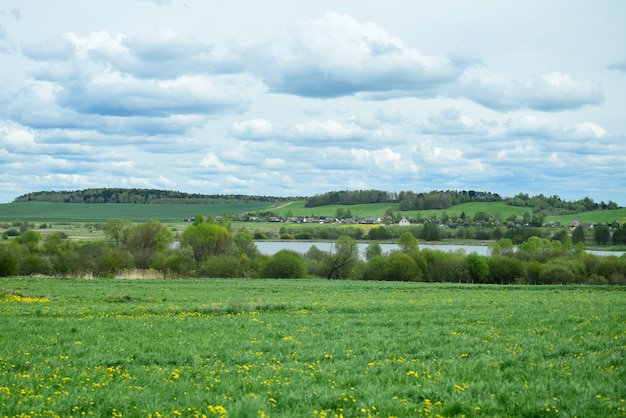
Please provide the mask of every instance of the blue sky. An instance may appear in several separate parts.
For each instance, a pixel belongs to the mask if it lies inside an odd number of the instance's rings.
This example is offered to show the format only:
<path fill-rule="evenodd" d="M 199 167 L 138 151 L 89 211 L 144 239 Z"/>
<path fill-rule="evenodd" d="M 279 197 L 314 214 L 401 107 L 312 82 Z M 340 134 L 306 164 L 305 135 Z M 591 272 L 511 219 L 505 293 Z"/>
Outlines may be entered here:
<path fill-rule="evenodd" d="M 210 2 L 198 0 L 17 1 L 4 0 L 0 7 L 0 204 L 32 191 L 114 187 L 154 188 L 211 194 L 228 193 L 285 196 L 299 196 L 348 189 L 414 190 L 484 190 L 511 197 L 519 192 L 560 196 L 565 200 L 592 199 L 626 206 L 626 37 L 626 1 L 436 1 L 248 1 Z"/>

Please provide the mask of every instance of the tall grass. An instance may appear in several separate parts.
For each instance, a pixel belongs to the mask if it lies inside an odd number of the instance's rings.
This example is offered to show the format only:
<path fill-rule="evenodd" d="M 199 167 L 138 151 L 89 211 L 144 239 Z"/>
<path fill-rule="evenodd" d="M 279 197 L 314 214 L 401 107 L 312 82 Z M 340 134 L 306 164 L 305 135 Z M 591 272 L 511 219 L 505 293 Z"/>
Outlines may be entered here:
<path fill-rule="evenodd" d="M 0 312 L 4 320 L 0 324 L 0 413 L 9 416 L 269 416 L 276 417 L 461 416 L 624 416 L 626 412 L 626 292 L 624 288 L 463 286 L 403 283 L 302 280 L 65 280 L 12 278 L 0 280 Z M 22 301 L 10 295 L 26 295 Z"/>

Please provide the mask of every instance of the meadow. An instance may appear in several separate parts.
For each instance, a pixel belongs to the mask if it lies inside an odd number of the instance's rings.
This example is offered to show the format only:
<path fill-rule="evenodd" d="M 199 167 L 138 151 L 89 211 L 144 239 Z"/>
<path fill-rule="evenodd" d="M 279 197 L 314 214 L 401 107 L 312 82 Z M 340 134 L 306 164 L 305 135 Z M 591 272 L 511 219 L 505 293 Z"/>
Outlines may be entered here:
<path fill-rule="evenodd" d="M 520 219 L 527 212 L 532 214 L 532 208 L 517 207 L 508 205 L 504 202 L 473 202 L 456 205 L 444 210 L 399 211 L 399 203 L 382 203 L 347 205 L 334 205 L 309 208 L 304 206 L 305 201 L 296 201 L 287 204 L 243 203 L 211 204 L 100 204 L 36 202 L 25 202 L 0 204 L 0 222 L 11 222 L 17 220 L 33 222 L 70 222 L 75 223 L 104 222 L 112 218 L 119 218 L 139 222 L 155 220 L 165 223 L 175 223 L 194 216 L 198 213 L 215 216 L 227 213 L 234 215 L 258 211 L 271 211 L 279 216 L 313 216 L 334 217 L 338 208 L 349 210 L 353 215 L 360 218 L 383 217 L 388 210 L 409 217 L 420 217 L 425 218 L 431 216 L 442 218 L 444 214 L 451 216 L 459 216 L 463 213 L 472 219 L 478 211 L 493 215 L 498 214 L 503 221 L 513 215 Z M 584 223 L 610 223 L 616 221 L 620 224 L 626 222 L 626 208 L 613 210 L 591 211 L 578 214 L 547 216 L 545 222 L 553 221 L 567 226 L 574 218 Z"/>
<path fill-rule="evenodd" d="M 251 211 L 264 210 L 269 206 L 265 203 L 236 203 L 214 204 L 133 204 L 111 203 L 98 204 L 76 203 L 27 202 L 0 204 L 0 221 L 9 222 L 17 220 L 25 220 L 31 222 L 104 222 L 112 218 L 118 218 L 130 220 L 136 222 L 144 222 L 152 220 L 156 220 L 164 223 L 179 222 L 186 218 L 192 218 L 198 213 L 215 216 L 221 215 L 225 213 L 238 214 Z"/>
<path fill-rule="evenodd" d="M 548 416 L 626 416 L 626 287 L 500 286 L 310 280 L 134 280 L 106 279 L 84 280 L 29 278 L 0 278 L 0 336 L 0 416 L 146 416 L 271 417 Z"/>

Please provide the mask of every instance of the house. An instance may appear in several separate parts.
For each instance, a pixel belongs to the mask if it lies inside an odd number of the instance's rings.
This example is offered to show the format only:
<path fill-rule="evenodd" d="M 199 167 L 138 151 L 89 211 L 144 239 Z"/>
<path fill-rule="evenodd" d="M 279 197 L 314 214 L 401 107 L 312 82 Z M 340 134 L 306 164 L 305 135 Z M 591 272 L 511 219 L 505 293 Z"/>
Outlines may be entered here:
<path fill-rule="evenodd" d="M 399 226 L 410 226 L 410 222 L 405 218 L 402 218 L 399 223 Z"/>
<path fill-rule="evenodd" d="M 574 220 L 570 222 L 570 228 L 575 228 L 581 225 L 581 224 L 578 220 Z"/>

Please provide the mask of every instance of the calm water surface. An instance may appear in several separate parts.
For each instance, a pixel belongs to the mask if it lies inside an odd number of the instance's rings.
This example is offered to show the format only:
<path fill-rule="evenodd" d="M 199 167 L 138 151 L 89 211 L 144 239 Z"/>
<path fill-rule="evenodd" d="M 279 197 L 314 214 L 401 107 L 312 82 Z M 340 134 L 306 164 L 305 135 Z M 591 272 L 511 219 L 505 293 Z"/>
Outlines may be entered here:
<path fill-rule="evenodd" d="M 293 250 L 299 253 L 305 253 L 314 245 L 319 249 L 323 251 L 332 251 L 333 242 L 292 241 L 255 241 L 256 245 L 260 252 L 264 254 L 271 255 L 281 250 L 286 249 Z M 489 255 L 489 250 L 488 246 L 474 245 L 462 245 L 442 244 L 436 245 L 419 243 L 419 249 L 430 249 L 451 252 L 462 250 L 467 254 L 474 252 L 480 255 Z M 606 256 L 611 255 L 620 256 L 625 253 L 622 251 L 596 251 L 588 250 L 587 252 L 595 255 Z M 398 244 L 380 244 L 383 253 L 398 249 Z M 365 258 L 365 251 L 369 243 L 358 243 L 359 251 L 362 258 Z"/>

